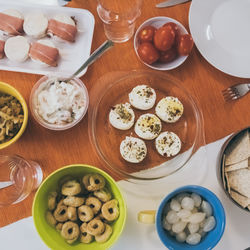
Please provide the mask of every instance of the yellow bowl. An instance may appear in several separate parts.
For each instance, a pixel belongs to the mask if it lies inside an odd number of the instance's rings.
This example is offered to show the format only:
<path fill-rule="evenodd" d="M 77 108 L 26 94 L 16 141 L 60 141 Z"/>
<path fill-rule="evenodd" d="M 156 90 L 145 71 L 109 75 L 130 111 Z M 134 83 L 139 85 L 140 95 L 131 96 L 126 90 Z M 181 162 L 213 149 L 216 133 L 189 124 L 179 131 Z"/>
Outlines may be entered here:
<path fill-rule="evenodd" d="M 1 144 L 0 145 L 0 149 L 6 148 L 18 140 L 24 132 L 27 125 L 28 119 L 28 110 L 27 105 L 23 97 L 15 88 L 8 84 L 3 82 L 0 82 L 0 92 L 8 94 L 15 97 L 20 103 L 22 107 L 24 114 L 24 118 L 23 123 L 20 129 L 16 135 L 8 141 Z"/>

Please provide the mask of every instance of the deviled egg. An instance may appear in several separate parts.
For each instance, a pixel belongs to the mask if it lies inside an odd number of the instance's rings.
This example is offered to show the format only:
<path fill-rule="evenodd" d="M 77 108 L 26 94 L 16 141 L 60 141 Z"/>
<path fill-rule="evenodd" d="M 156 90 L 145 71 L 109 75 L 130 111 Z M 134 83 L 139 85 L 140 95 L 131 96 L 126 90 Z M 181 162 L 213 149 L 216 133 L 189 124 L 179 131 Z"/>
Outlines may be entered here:
<path fill-rule="evenodd" d="M 162 120 L 169 123 L 173 123 L 178 121 L 182 115 L 184 110 L 183 104 L 180 102 L 178 98 L 170 96 L 168 96 L 160 100 L 156 106 L 155 111 L 157 116 Z"/>
<path fill-rule="evenodd" d="M 120 153 L 123 158 L 124 159 L 129 162 L 132 163 L 138 163 L 140 162 L 146 157 L 147 153 L 147 148 L 145 142 L 142 140 L 141 139 L 130 136 L 128 136 L 121 142 L 120 147 Z"/>
<path fill-rule="evenodd" d="M 135 132 L 138 136 L 142 138 L 142 139 L 151 140 L 157 137 L 161 131 L 162 127 L 162 125 L 160 119 L 155 115 L 150 113 L 146 113 L 146 114 L 141 115 L 138 119 L 135 125 Z"/>
<path fill-rule="evenodd" d="M 134 122 L 135 116 L 134 112 L 129 103 L 124 103 L 126 104 L 117 104 L 111 108 L 110 112 L 109 113 L 109 120 L 112 126 L 116 128 L 121 130 L 125 130 L 129 129 L 133 126 Z"/>
<path fill-rule="evenodd" d="M 146 85 L 139 85 L 135 87 L 132 90 L 129 94 L 129 101 L 131 104 L 133 106 L 138 109 L 143 110 L 147 110 L 153 107 L 155 103 L 156 99 L 156 94 L 154 89 Z"/>
<path fill-rule="evenodd" d="M 156 149 L 159 154 L 163 156 L 169 157 L 177 155 L 180 152 L 181 148 L 181 141 L 180 139 L 175 133 L 166 131 L 164 132 L 163 132 L 156 138 L 155 143 Z"/>

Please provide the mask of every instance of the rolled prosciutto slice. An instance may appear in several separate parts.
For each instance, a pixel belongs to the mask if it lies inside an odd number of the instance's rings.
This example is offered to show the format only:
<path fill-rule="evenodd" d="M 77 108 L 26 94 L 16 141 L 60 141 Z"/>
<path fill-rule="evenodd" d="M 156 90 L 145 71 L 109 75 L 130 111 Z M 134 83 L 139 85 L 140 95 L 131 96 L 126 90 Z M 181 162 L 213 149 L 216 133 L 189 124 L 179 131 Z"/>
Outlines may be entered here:
<path fill-rule="evenodd" d="M 1 60 L 4 56 L 4 49 L 5 41 L 1 40 L 0 41 L 0 58 Z"/>
<path fill-rule="evenodd" d="M 11 9 L 9 10 L 5 10 L 5 11 L 0 13 L 0 30 L 4 31 L 8 35 L 20 35 L 22 32 L 23 34 L 23 23 L 24 21 L 23 16 L 20 12 L 16 10 Z"/>
<path fill-rule="evenodd" d="M 45 40 L 39 40 L 31 45 L 29 56 L 30 56 L 32 60 L 47 64 L 47 65 L 54 66 L 54 67 L 57 66 L 57 61 L 59 56 L 59 52 L 57 48 L 54 46 L 53 42 L 47 39 Z"/>
<path fill-rule="evenodd" d="M 74 21 L 71 17 L 61 14 L 63 15 L 57 15 L 52 19 L 49 20 L 48 29 L 48 34 L 57 36 L 58 37 L 62 39 L 70 42 L 74 42 L 77 31 L 76 25 Z"/>

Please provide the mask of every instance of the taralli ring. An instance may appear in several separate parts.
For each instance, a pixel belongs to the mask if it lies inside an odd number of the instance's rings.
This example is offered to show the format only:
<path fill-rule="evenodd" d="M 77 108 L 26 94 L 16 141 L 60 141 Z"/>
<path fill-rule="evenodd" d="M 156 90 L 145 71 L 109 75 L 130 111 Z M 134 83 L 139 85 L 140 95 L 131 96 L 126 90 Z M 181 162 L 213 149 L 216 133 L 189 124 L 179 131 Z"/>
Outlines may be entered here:
<path fill-rule="evenodd" d="M 104 224 L 101 220 L 97 219 L 94 219 L 90 221 L 87 225 L 87 232 L 92 235 L 95 236 L 103 233 L 105 228 Z"/>
<path fill-rule="evenodd" d="M 102 175 L 96 174 L 90 175 L 92 174 L 88 174 L 83 177 L 83 183 L 85 187 L 88 191 L 94 191 L 102 189 L 105 185 L 105 181 L 104 177 L 100 176 Z"/>
<path fill-rule="evenodd" d="M 58 205 L 54 212 L 54 214 L 53 214 L 56 220 L 60 222 L 63 222 L 68 220 L 67 207 L 68 206 L 62 205 Z"/>
<path fill-rule="evenodd" d="M 111 198 L 111 193 L 105 188 L 101 189 L 96 191 L 94 191 L 94 195 L 100 200 L 103 202 L 106 202 L 110 200 Z"/>
<path fill-rule="evenodd" d="M 100 211 L 102 204 L 100 200 L 95 197 L 89 197 L 88 199 L 87 197 L 85 204 L 89 206 L 93 210 L 94 214 L 96 214 Z"/>
<path fill-rule="evenodd" d="M 69 181 L 68 181 L 62 185 L 62 189 L 61 191 L 63 195 L 70 196 L 76 195 L 80 193 L 81 191 L 81 187 L 80 183 L 75 180 L 71 180 Z"/>
<path fill-rule="evenodd" d="M 105 229 L 103 233 L 99 235 L 97 235 L 95 236 L 95 240 L 100 243 L 106 242 L 110 237 L 112 233 L 112 227 L 110 225 L 106 224 L 103 225 L 105 225 Z"/>
<path fill-rule="evenodd" d="M 103 205 L 101 210 L 102 212 L 103 217 L 108 221 L 112 221 L 118 218 L 119 214 L 118 201 L 114 199 L 112 200 L 111 200 L 107 202 Z"/>
<path fill-rule="evenodd" d="M 69 196 L 67 197 L 63 200 L 64 205 L 65 205 L 73 207 L 77 207 L 81 206 L 84 202 L 84 198 L 82 197 Z"/>
<path fill-rule="evenodd" d="M 67 211 L 68 219 L 72 221 L 76 221 L 77 219 L 77 211 L 75 207 L 68 207 Z"/>
<path fill-rule="evenodd" d="M 61 236 L 67 240 L 71 240 L 76 239 L 79 237 L 80 232 L 79 227 L 76 223 L 72 222 L 67 222 L 63 224 L 61 232 Z"/>
<path fill-rule="evenodd" d="M 78 210 L 78 216 L 81 221 L 86 222 L 87 222 L 93 219 L 94 215 L 94 213 L 92 209 L 88 206 L 87 205 L 83 205 L 79 207 Z"/>
<path fill-rule="evenodd" d="M 93 239 L 93 236 L 87 232 L 87 223 L 83 223 L 80 227 L 81 234 L 80 235 L 80 240 L 82 243 L 86 243 L 86 244 L 90 243 Z"/>
<path fill-rule="evenodd" d="M 56 202 L 57 192 L 52 192 L 49 194 L 48 201 L 48 209 L 50 210 L 54 210 L 56 206 Z"/>
<path fill-rule="evenodd" d="M 53 226 L 55 226 L 57 223 L 57 221 L 51 212 L 52 211 L 47 211 L 46 214 L 46 219 L 49 224 Z"/>

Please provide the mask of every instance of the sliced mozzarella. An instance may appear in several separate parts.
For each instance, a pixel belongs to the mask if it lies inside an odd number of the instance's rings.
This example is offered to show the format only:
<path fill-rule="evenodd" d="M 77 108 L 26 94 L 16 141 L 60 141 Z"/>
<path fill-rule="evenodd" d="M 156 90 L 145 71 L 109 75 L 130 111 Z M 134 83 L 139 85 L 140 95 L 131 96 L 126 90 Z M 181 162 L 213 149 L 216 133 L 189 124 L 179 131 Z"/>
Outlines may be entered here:
<path fill-rule="evenodd" d="M 163 132 L 156 138 L 155 143 L 156 148 L 159 154 L 167 157 L 174 156 L 179 153 L 179 152 L 181 149 L 181 141 L 180 139 L 175 133 L 166 131 L 167 132 Z"/>
<path fill-rule="evenodd" d="M 153 114 L 147 113 L 148 114 L 144 114 L 139 117 L 135 125 L 135 133 L 140 137 L 147 140 L 151 140 L 157 137 L 161 131 L 162 127 L 161 121 L 160 120 L 157 116 Z"/>
<path fill-rule="evenodd" d="M 111 108 L 109 115 L 109 120 L 112 126 L 118 129 L 125 130 L 126 130 L 132 127 L 134 123 L 135 116 L 134 112 L 129 103 L 124 103 L 126 104 L 118 104 Z"/>
<path fill-rule="evenodd" d="M 45 16 L 44 14 L 39 12 L 40 13 L 31 13 L 29 14 L 25 17 L 23 27 L 26 34 L 35 38 L 40 38 L 45 36 L 46 34 L 47 29 L 48 25 L 48 20 Z"/>
<path fill-rule="evenodd" d="M 169 96 L 160 100 L 157 105 L 155 109 L 155 111 L 158 117 L 162 120 L 169 123 L 173 123 L 179 120 L 179 119 L 182 115 L 184 110 L 184 108 L 181 102 L 175 97 Z"/>
<path fill-rule="evenodd" d="M 153 107 L 155 103 L 156 99 L 156 94 L 154 89 L 146 85 L 139 85 L 135 87 L 134 87 L 132 91 L 129 94 L 129 100 L 132 106 L 133 106 L 138 109 L 143 110 L 147 110 Z"/>
<path fill-rule="evenodd" d="M 147 152 L 147 148 L 145 142 L 142 140 L 141 139 L 130 136 L 131 137 L 127 137 L 121 142 L 120 147 L 120 152 L 122 157 L 127 161 L 133 163 L 138 163 L 142 161 L 146 156 Z"/>
<path fill-rule="evenodd" d="M 21 36 L 15 36 L 17 37 L 12 37 L 8 39 L 5 43 L 4 50 L 6 56 L 12 61 L 18 62 L 22 62 L 26 60 L 28 57 L 29 50 L 30 46 L 26 38 L 25 38 Z"/>

